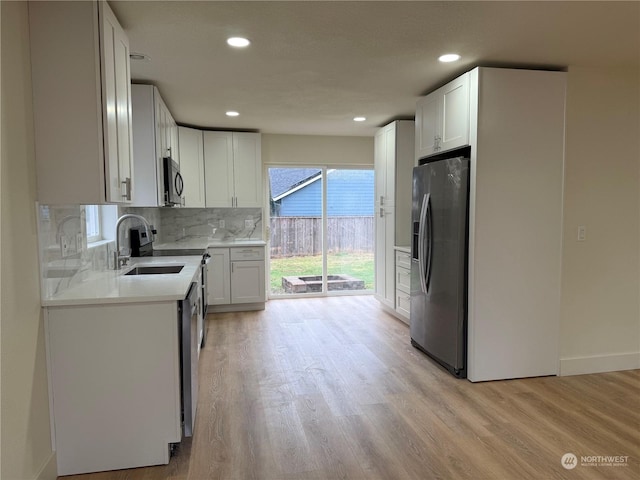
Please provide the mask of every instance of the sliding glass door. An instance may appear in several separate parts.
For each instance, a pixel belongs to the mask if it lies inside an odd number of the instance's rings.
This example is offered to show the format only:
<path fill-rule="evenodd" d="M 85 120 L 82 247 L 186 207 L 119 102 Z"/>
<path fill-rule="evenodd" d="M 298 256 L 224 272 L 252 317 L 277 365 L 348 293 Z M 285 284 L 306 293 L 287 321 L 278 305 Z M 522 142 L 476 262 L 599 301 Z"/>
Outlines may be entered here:
<path fill-rule="evenodd" d="M 374 289 L 373 232 L 373 169 L 330 169 L 320 166 L 315 168 L 305 167 L 270 167 L 268 171 L 270 192 L 270 296 L 289 296 L 349 293 L 363 293 Z"/>

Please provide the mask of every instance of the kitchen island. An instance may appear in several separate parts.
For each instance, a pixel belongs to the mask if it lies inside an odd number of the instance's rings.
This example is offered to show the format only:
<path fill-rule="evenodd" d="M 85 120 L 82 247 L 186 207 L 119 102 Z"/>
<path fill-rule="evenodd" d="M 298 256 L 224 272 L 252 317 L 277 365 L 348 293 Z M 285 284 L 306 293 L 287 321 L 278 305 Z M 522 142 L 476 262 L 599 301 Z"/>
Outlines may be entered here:
<path fill-rule="evenodd" d="M 185 333 L 181 315 L 186 295 L 197 287 L 200 271 L 200 257 L 140 257 L 118 271 L 91 272 L 83 281 L 59 294 L 43 299 L 52 420 L 52 434 L 59 475 L 67 475 L 168 463 L 171 444 L 180 442 L 183 436 L 183 411 L 185 407 L 181 388 L 183 355 L 190 359 L 197 379 L 197 355 L 182 348 L 181 341 Z M 126 275 L 132 268 L 149 266 L 182 266 L 181 272 L 147 275 Z"/>

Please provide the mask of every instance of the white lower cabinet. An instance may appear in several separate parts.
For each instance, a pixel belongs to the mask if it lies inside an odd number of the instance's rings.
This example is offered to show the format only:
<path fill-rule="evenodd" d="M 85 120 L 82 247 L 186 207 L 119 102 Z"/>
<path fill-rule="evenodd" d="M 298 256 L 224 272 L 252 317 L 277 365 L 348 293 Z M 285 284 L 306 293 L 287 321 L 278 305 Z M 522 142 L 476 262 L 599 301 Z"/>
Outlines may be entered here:
<path fill-rule="evenodd" d="M 263 260 L 258 261 L 231 261 L 231 303 L 235 304 L 240 303 L 253 303 L 265 301 L 265 264 Z"/>
<path fill-rule="evenodd" d="M 208 252 L 211 257 L 207 272 L 208 290 L 207 289 L 208 305 L 226 305 L 231 303 L 230 284 L 230 273 L 229 248 L 209 248 Z"/>
<path fill-rule="evenodd" d="M 169 463 L 169 444 L 181 442 L 181 409 L 180 346 L 177 301 L 148 303 L 51 307 L 45 308 L 45 328 L 51 395 L 52 428 L 59 476 Z"/>
<path fill-rule="evenodd" d="M 212 311 L 225 311 L 255 309 L 262 309 L 266 300 L 265 275 L 265 248 L 261 246 L 245 247 L 211 248 L 207 249 L 212 258 L 208 271 L 208 301 Z"/>
<path fill-rule="evenodd" d="M 410 300 L 411 258 L 410 254 L 402 251 L 396 251 L 395 258 L 396 289 L 395 292 L 396 297 L 395 310 L 398 315 L 407 323 L 409 322 L 410 312 Z"/>

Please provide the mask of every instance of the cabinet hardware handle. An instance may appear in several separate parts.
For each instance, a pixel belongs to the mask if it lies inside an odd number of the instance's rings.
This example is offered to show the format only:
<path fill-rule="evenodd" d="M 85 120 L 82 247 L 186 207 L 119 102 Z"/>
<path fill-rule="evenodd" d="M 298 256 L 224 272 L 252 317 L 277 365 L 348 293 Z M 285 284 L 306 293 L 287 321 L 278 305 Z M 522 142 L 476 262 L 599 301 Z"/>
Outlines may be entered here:
<path fill-rule="evenodd" d="M 384 197 L 382 194 L 380 197 L 380 206 L 384 206 Z"/>
<path fill-rule="evenodd" d="M 380 216 L 381 218 L 384 217 L 384 208 L 382 207 L 380 207 Z"/>
<path fill-rule="evenodd" d="M 121 181 L 121 183 L 124 187 L 124 192 L 126 192 L 121 195 L 124 199 L 128 200 L 131 200 L 131 179 L 130 177 L 126 177 L 125 181 Z"/>

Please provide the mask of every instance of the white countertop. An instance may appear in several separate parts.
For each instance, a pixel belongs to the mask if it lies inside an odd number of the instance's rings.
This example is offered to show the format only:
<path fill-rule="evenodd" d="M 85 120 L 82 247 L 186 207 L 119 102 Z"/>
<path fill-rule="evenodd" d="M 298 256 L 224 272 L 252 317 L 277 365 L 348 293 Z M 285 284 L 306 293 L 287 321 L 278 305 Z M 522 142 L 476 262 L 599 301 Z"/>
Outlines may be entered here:
<path fill-rule="evenodd" d="M 232 240 L 214 239 L 201 237 L 187 238 L 176 242 L 154 243 L 152 248 L 155 250 L 193 249 L 205 249 L 211 247 L 222 247 L 245 246 L 265 246 L 266 244 L 265 240 L 249 239 L 230 239 Z"/>
<path fill-rule="evenodd" d="M 69 287 L 59 294 L 50 296 L 42 300 L 42 306 L 52 307 L 57 306 L 80 305 L 90 305 L 183 300 L 187 293 L 192 282 L 196 281 L 200 270 L 201 262 L 201 256 L 167 256 L 165 257 L 143 257 L 131 259 L 131 263 L 120 270 L 99 271 L 89 272 L 87 277 L 78 283 Z M 124 275 L 136 265 L 177 265 L 185 265 L 180 273 L 172 274 L 140 275 Z"/>

